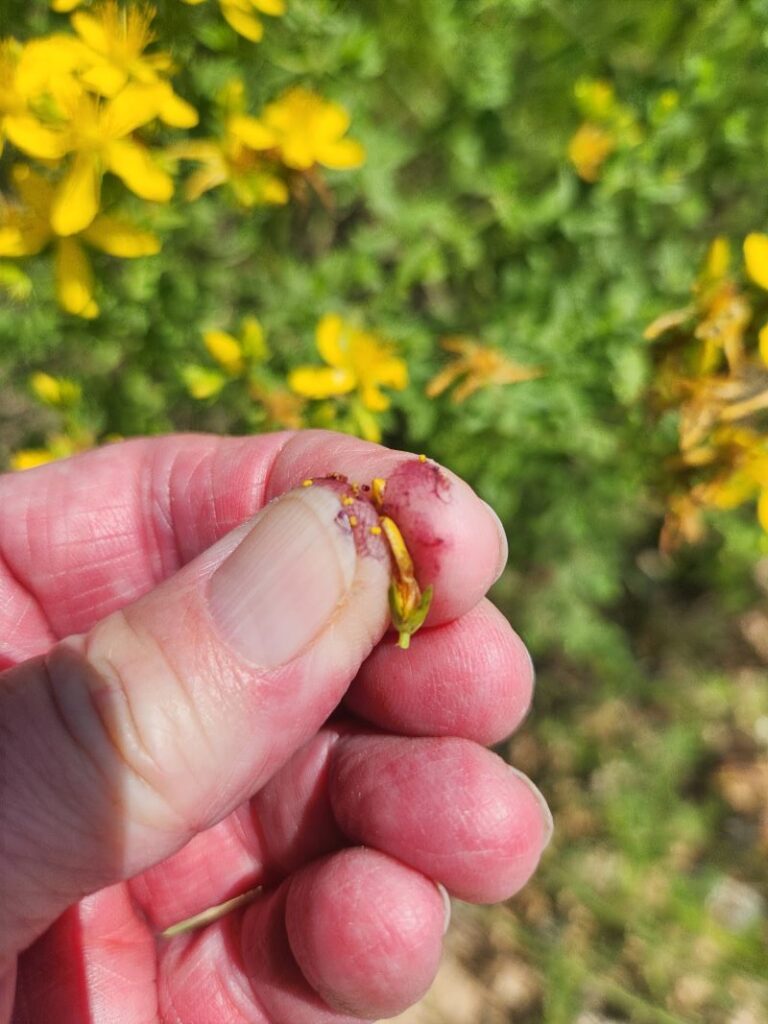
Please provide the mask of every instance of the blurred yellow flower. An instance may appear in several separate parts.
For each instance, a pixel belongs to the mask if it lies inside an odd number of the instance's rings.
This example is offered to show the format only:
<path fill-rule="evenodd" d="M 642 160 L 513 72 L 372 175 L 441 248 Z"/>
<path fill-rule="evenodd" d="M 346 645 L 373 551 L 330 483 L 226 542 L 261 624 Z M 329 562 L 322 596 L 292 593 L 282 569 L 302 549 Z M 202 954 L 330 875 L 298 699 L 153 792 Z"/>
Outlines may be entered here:
<path fill-rule="evenodd" d="M 95 443 L 95 439 L 89 432 L 78 430 L 68 434 L 58 433 L 49 436 L 44 447 L 20 450 L 12 454 L 10 458 L 10 469 L 17 471 L 32 469 L 59 459 L 66 458 L 92 447 Z"/>
<path fill-rule="evenodd" d="M 520 365 L 509 359 L 498 349 L 483 345 L 467 336 L 446 337 L 441 343 L 443 348 L 456 354 L 456 358 L 428 382 L 425 393 L 431 398 L 437 397 L 462 378 L 461 382 L 452 395 L 453 402 L 462 402 L 480 389 L 490 386 L 518 383 L 542 377 L 544 371 L 540 368 Z"/>
<path fill-rule="evenodd" d="M 567 156 L 577 173 L 584 181 L 592 183 L 598 180 L 600 170 L 604 162 L 616 147 L 616 140 L 610 132 L 596 124 L 589 122 L 584 122 L 577 130 L 571 138 L 567 148 Z"/>
<path fill-rule="evenodd" d="M 320 367 L 306 365 L 295 368 L 289 375 L 288 384 L 293 392 L 307 398 L 322 399 L 356 393 L 364 408 L 372 412 L 381 412 L 389 408 L 390 400 L 380 388 L 384 387 L 401 390 L 406 387 L 408 379 L 406 363 L 394 353 L 393 346 L 376 334 L 362 330 L 346 322 L 338 314 L 325 314 L 316 327 L 316 347 L 328 366 Z"/>
<path fill-rule="evenodd" d="M 303 87 L 293 87 L 272 103 L 268 104 L 259 119 L 242 114 L 233 118 L 232 130 L 244 144 L 255 150 L 274 150 L 285 165 L 295 170 L 308 170 L 316 164 L 335 169 L 349 169 L 359 167 L 365 161 L 365 151 L 360 143 L 344 137 L 350 126 L 350 116 L 344 108 Z"/>
<path fill-rule="evenodd" d="M 31 390 L 40 401 L 47 405 L 63 408 L 73 405 L 80 401 L 82 394 L 80 385 L 68 378 L 56 377 L 41 371 L 32 375 L 29 382 Z"/>
<path fill-rule="evenodd" d="M 227 382 L 227 378 L 241 377 L 269 358 L 269 351 L 261 324 L 254 316 L 244 316 L 239 337 L 218 329 L 203 331 L 203 342 L 209 354 L 221 369 L 213 369 L 192 364 L 183 368 L 183 378 L 190 394 L 197 399 L 207 399 L 219 393 Z"/>
<path fill-rule="evenodd" d="M 285 183 L 275 175 L 262 156 L 246 144 L 237 128 L 245 105 L 243 82 L 239 79 L 231 79 L 219 95 L 224 127 L 220 138 L 192 139 L 169 147 L 168 154 L 172 159 L 188 160 L 200 163 L 201 167 L 190 175 L 184 186 L 185 197 L 192 202 L 204 193 L 225 184 L 229 186 L 239 204 L 247 208 L 263 204 L 286 204 L 290 195 Z"/>
<path fill-rule="evenodd" d="M 256 317 L 246 316 L 242 322 L 240 338 L 235 337 L 227 332 L 216 330 L 205 331 L 203 335 L 204 343 L 209 353 L 230 376 L 241 375 L 250 364 L 264 362 L 270 356 L 262 326 Z"/>
<path fill-rule="evenodd" d="M 187 129 L 197 124 L 198 116 L 193 107 L 176 95 L 171 86 L 161 75 L 171 73 L 173 67 L 170 55 L 164 52 L 149 54 L 144 52 L 154 38 L 150 25 L 156 14 L 154 8 L 134 5 L 122 6 L 114 0 L 107 1 L 89 11 L 77 11 L 71 16 L 72 25 L 82 43 L 87 65 L 79 74 L 79 80 L 90 89 L 105 97 L 113 97 L 129 82 L 144 87 L 155 101 L 157 116 L 168 125 Z"/>
<path fill-rule="evenodd" d="M 45 127 L 29 114 L 6 118 L 6 132 L 11 141 L 24 152 L 39 159 L 58 159 L 73 153 L 73 161 L 56 190 L 51 210 L 52 229 L 60 236 L 73 235 L 89 226 L 98 212 L 101 182 L 104 172 L 111 171 L 132 191 L 144 199 L 167 202 L 173 194 L 173 181 L 169 174 L 157 164 L 147 148 L 129 137 L 133 131 L 156 117 L 156 98 L 144 88 L 128 85 L 114 99 L 100 100 L 86 94 L 75 97 L 66 105 L 64 122 Z"/>
<path fill-rule="evenodd" d="M 52 223 L 52 212 L 56 197 L 53 183 L 25 165 L 16 165 L 11 172 L 16 190 L 22 201 L 20 205 L 0 202 L 0 257 L 21 257 L 35 255 L 55 240 L 55 272 L 57 300 L 62 308 L 72 314 L 91 319 L 98 315 L 98 307 L 93 296 L 93 277 L 86 253 L 76 237 L 57 238 Z M 119 218 L 101 214 L 78 235 L 92 246 L 115 257 L 132 258 L 156 254 L 160 249 L 160 243 L 156 236 Z"/>
<path fill-rule="evenodd" d="M 220 8 L 225 19 L 236 32 L 250 41 L 257 42 L 262 38 L 264 29 L 258 13 L 266 14 L 272 16 L 282 16 L 286 10 L 285 0 L 219 0 Z M 183 0 L 190 5 L 198 5 L 205 0 Z"/>

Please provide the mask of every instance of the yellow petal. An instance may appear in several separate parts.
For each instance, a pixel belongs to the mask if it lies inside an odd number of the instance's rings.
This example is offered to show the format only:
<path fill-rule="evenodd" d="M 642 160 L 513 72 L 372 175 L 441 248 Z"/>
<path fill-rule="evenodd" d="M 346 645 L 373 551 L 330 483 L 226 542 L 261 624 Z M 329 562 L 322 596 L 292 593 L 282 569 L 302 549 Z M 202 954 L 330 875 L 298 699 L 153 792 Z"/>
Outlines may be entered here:
<path fill-rule="evenodd" d="M 59 402 L 61 391 L 60 385 L 56 378 L 51 375 L 44 372 L 36 372 L 30 377 L 29 384 L 35 396 L 41 401 L 50 405 L 57 405 Z"/>
<path fill-rule="evenodd" d="M 205 162 L 213 162 L 223 166 L 224 162 L 221 146 L 213 140 L 197 139 L 192 139 L 187 141 L 174 144 L 165 151 L 172 159 L 184 159 Z"/>
<path fill-rule="evenodd" d="M 107 139 L 122 139 L 156 118 L 164 99 L 164 82 L 154 85 L 129 84 L 123 90 L 110 100 L 102 114 L 100 128 Z"/>
<path fill-rule="evenodd" d="M 343 319 L 337 314 L 325 314 L 318 323 L 316 330 L 316 346 L 320 355 L 330 366 L 339 368 L 348 367 L 350 362 L 348 348 L 348 344 L 344 343 L 343 339 L 345 331 L 345 325 Z"/>
<path fill-rule="evenodd" d="M 0 222 L 0 256 L 13 258 L 34 255 L 41 251 L 50 239 L 50 231 L 46 224 L 28 223 L 19 217 L 14 220 L 4 223 Z"/>
<path fill-rule="evenodd" d="M 121 90 L 128 80 L 128 75 L 124 70 L 108 62 L 104 62 L 87 69 L 80 74 L 80 81 L 90 89 L 105 97 L 113 97 Z"/>
<path fill-rule="evenodd" d="M 332 368 L 305 366 L 301 366 L 290 372 L 288 379 L 288 384 L 291 390 L 305 397 L 319 399 L 346 394 L 353 390 L 356 383 L 354 375 L 349 370 Z"/>
<path fill-rule="evenodd" d="M 272 16 L 280 16 L 284 14 L 286 9 L 285 0 L 250 0 L 253 7 L 265 14 Z"/>
<path fill-rule="evenodd" d="M 768 490 L 762 490 L 759 496 L 757 510 L 759 523 L 764 531 L 768 532 Z"/>
<path fill-rule="evenodd" d="M 55 460 L 58 457 L 47 449 L 42 448 L 40 449 L 23 449 L 12 454 L 9 461 L 10 468 L 15 471 L 22 471 L 35 468 L 42 465 L 49 463 Z"/>
<path fill-rule="evenodd" d="M 313 129 L 316 136 L 328 140 L 339 140 L 349 128 L 351 121 L 349 113 L 344 107 L 339 104 L 316 97 L 313 121 Z"/>
<path fill-rule="evenodd" d="M 82 395 L 81 386 L 71 379 L 53 376 L 44 372 L 39 372 L 32 374 L 29 381 L 30 387 L 35 396 L 43 403 L 56 407 L 62 407 L 74 405 L 80 401 Z"/>
<path fill-rule="evenodd" d="M 194 201 L 206 192 L 226 182 L 227 178 L 226 170 L 221 167 L 204 167 L 192 173 L 186 181 L 184 187 L 185 198 L 189 201 Z"/>
<path fill-rule="evenodd" d="M 282 161 L 286 166 L 296 170 L 308 170 L 316 163 L 316 152 L 314 141 L 308 134 L 297 133 L 291 137 L 281 141 L 280 148 L 280 153 Z"/>
<path fill-rule="evenodd" d="M 29 155 L 39 159 L 59 159 L 66 154 L 69 148 L 66 137 L 63 133 L 53 131 L 41 125 L 39 121 L 30 115 L 11 115 L 6 117 L 3 123 L 6 136 L 21 150 Z"/>
<path fill-rule="evenodd" d="M 160 251 L 161 245 L 160 240 L 151 232 L 143 230 L 119 218 L 100 214 L 83 233 L 83 238 L 96 248 L 113 256 L 121 258 L 135 258 L 154 255 Z"/>
<path fill-rule="evenodd" d="M 83 230 L 92 222 L 98 211 L 100 186 L 100 175 L 96 159 L 92 154 L 84 153 L 78 155 L 68 173 L 57 189 L 51 209 L 51 224 L 55 233 L 61 236 L 68 236 Z"/>
<path fill-rule="evenodd" d="M 231 375 L 236 375 L 242 372 L 244 367 L 243 353 L 239 342 L 231 334 L 217 330 L 203 332 L 204 343 L 210 355 Z"/>
<path fill-rule="evenodd" d="M 223 16 L 230 26 L 240 35 L 253 42 L 259 42 L 263 35 L 263 26 L 260 20 L 256 16 L 228 3 L 222 3 L 221 8 Z"/>
<path fill-rule="evenodd" d="M 361 399 L 364 406 L 368 409 L 374 412 L 381 412 L 387 410 L 390 406 L 390 400 L 379 388 L 372 384 L 367 384 L 362 388 L 361 395 Z"/>
<path fill-rule="evenodd" d="M 357 168 L 365 162 L 366 153 L 364 148 L 359 142 L 349 139 L 344 139 L 318 147 L 317 158 L 318 162 L 329 168 L 342 170 Z"/>
<path fill-rule="evenodd" d="M 381 442 L 381 430 L 378 422 L 371 412 L 356 402 L 353 411 L 353 417 L 357 428 L 356 433 L 364 439 L 376 443 Z"/>
<path fill-rule="evenodd" d="M 254 117 L 246 115 L 232 115 L 227 122 L 227 131 L 239 141 L 249 148 L 257 151 L 271 148 L 277 145 L 278 138 L 275 132 L 262 121 Z"/>
<path fill-rule="evenodd" d="M 768 289 L 768 236 L 760 233 L 750 233 L 744 241 L 744 256 L 748 273 L 755 282 L 764 289 Z"/>
<path fill-rule="evenodd" d="M 142 198 L 159 202 L 169 201 L 173 194 L 173 178 L 155 162 L 149 150 L 137 143 L 126 139 L 121 139 L 111 143 L 105 152 L 107 167 L 120 178 L 129 189 Z"/>
<path fill-rule="evenodd" d="M 52 10 L 62 13 L 67 13 L 77 8 L 84 0 L 52 0 L 51 5 Z"/>
<path fill-rule="evenodd" d="M 730 246 L 727 239 L 723 236 L 719 236 L 713 240 L 709 248 L 705 261 L 705 275 L 712 280 L 718 280 L 725 276 L 728 270 L 730 262 Z"/>
<path fill-rule="evenodd" d="M 262 325 L 256 317 L 246 315 L 242 322 L 242 347 L 244 354 L 254 361 L 263 362 L 269 357 L 269 349 L 266 342 Z"/>
<path fill-rule="evenodd" d="M 56 291 L 58 302 L 65 311 L 90 320 L 98 315 L 98 307 L 93 297 L 93 278 L 92 271 L 85 252 L 78 242 L 71 238 L 62 238 L 57 245 L 55 263 Z"/>
<path fill-rule="evenodd" d="M 408 370 L 405 361 L 397 357 L 393 356 L 378 359 L 373 366 L 371 376 L 375 376 L 376 381 L 381 385 L 399 390 L 403 390 L 408 384 Z"/>
<path fill-rule="evenodd" d="M 180 97 L 169 87 L 158 110 L 159 117 L 166 125 L 179 128 L 188 128 L 196 126 L 199 119 L 198 114 L 194 107 Z"/>
<path fill-rule="evenodd" d="M 109 51 L 111 41 L 107 34 L 106 21 L 97 19 L 85 11 L 77 11 L 70 20 L 72 25 L 76 32 L 85 43 L 98 53 L 104 53 Z"/>
<path fill-rule="evenodd" d="M 182 378 L 190 394 L 196 399 L 203 400 L 213 397 L 221 391 L 226 382 L 226 377 L 218 371 L 195 365 L 187 365 L 182 368 Z"/>

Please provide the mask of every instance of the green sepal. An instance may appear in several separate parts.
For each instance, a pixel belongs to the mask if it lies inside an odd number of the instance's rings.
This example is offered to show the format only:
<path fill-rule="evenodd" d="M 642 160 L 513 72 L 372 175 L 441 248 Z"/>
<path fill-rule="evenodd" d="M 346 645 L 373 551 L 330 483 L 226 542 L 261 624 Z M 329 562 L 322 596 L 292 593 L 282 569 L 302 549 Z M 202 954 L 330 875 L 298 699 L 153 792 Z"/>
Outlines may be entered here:
<path fill-rule="evenodd" d="M 410 638 L 423 624 L 429 611 L 433 595 L 433 586 L 429 585 L 423 592 L 417 606 L 408 614 L 404 616 L 396 585 L 392 583 L 389 589 L 389 605 L 393 626 L 398 632 L 398 646 L 402 649 L 408 649 L 410 642 Z"/>

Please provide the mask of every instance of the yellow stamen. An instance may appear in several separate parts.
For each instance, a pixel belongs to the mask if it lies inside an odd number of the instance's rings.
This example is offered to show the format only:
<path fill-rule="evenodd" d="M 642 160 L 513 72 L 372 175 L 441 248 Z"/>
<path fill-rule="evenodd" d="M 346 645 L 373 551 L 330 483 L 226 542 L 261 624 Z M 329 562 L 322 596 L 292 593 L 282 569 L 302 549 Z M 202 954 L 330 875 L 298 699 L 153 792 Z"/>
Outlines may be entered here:
<path fill-rule="evenodd" d="M 375 525 L 370 527 L 370 533 L 377 536 L 381 534 L 383 529 L 379 526 Z"/>
<path fill-rule="evenodd" d="M 386 480 L 383 478 L 374 478 L 371 483 L 372 500 L 377 507 L 381 508 L 383 501 L 386 484 Z"/>
<path fill-rule="evenodd" d="M 427 461 L 427 456 L 423 453 L 418 455 L 418 460 L 423 463 Z"/>
<path fill-rule="evenodd" d="M 354 527 L 357 525 L 358 521 L 357 517 L 354 515 L 349 515 L 348 520 L 351 526 Z"/>
<path fill-rule="evenodd" d="M 313 485 L 313 480 L 311 479 L 306 479 L 302 481 L 302 486 L 305 487 L 309 487 Z"/>
<path fill-rule="evenodd" d="M 345 495 L 342 499 L 342 504 L 345 506 L 350 506 L 354 504 L 354 498 Z"/>
<path fill-rule="evenodd" d="M 413 562 L 401 533 L 394 521 L 386 516 L 382 516 L 380 522 L 388 542 L 397 567 L 399 576 L 403 578 L 413 577 L 414 573 Z"/>

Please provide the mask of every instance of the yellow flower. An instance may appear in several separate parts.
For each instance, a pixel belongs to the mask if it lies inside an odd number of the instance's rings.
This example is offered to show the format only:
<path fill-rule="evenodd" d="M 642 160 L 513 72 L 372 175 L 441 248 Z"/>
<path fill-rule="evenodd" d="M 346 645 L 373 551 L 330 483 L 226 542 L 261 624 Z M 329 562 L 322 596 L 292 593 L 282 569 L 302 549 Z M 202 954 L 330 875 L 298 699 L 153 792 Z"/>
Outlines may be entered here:
<path fill-rule="evenodd" d="M 209 353 L 230 376 L 239 376 L 245 371 L 248 365 L 265 362 L 269 356 L 269 353 L 261 324 L 255 317 L 245 316 L 242 322 L 241 335 L 239 339 L 228 333 L 220 330 L 210 330 L 203 333 L 204 343 Z"/>
<path fill-rule="evenodd" d="M 695 318 L 697 322 L 693 332 L 694 337 L 703 343 L 697 350 L 693 372 L 699 375 L 706 375 L 716 371 L 724 355 L 730 371 L 738 370 L 744 359 L 744 335 L 751 318 L 751 309 L 746 299 L 728 274 L 730 263 L 730 249 L 726 239 L 718 237 L 710 245 L 703 267 L 693 288 L 694 301 L 685 307 L 662 314 L 645 329 L 644 336 L 647 340 L 654 341 L 670 330 L 684 325 Z"/>
<path fill-rule="evenodd" d="M 156 101 L 149 90 L 128 85 L 112 100 L 99 100 L 85 93 L 73 99 L 67 105 L 65 122 L 44 127 L 32 117 L 23 115 L 6 118 L 6 134 L 17 147 L 35 158 L 56 160 L 71 153 L 74 159 L 56 191 L 51 210 L 51 221 L 54 232 L 60 236 L 73 235 L 89 226 L 98 212 L 101 181 L 104 172 L 110 171 L 119 177 L 127 187 L 142 198 L 157 201 L 168 201 L 174 192 L 171 176 L 155 162 L 149 150 L 128 136 L 136 129 L 156 117 Z"/>
<path fill-rule="evenodd" d="M 0 204 L 0 256 L 19 257 L 35 255 L 55 240 L 55 261 L 56 294 L 59 305 L 69 313 L 90 319 L 98 315 L 98 307 L 93 296 L 93 277 L 86 253 L 77 238 L 67 237 L 56 239 L 51 216 L 56 196 L 53 185 L 45 178 L 25 165 L 15 165 L 11 175 L 23 205 Z M 157 254 L 161 246 L 157 237 L 117 217 L 99 215 L 79 236 L 90 245 L 113 256 L 125 259 Z"/>
<path fill-rule="evenodd" d="M 570 139 L 567 149 L 567 156 L 579 176 L 585 181 L 591 183 L 597 181 L 603 163 L 615 148 L 616 142 L 612 134 L 607 130 L 591 122 L 584 122 Z"/>
<path fill-rule="evenodd" d="M 77 404 L 80 400 L 82 394 L 80 386 L 74 381 L 67 378 L 55 377 L 44 372 L 37 372 L 32 375 L 29 382 L 31 390 L 40 401 L 49 406 L 64 408 Z"/>
<path fill-rule="evenodd" d="M 261 156 L 246 144 L 237 130 L 238 120 L 245 107 L 243 82 L 237 78 L 228 82 L 218 98 L 222 113 L 224 128 L 220 138 L 192 139 L 172 146 L 168 151 L 170 158 L 196 161 L 202 165 L 185 182 L 185 197 L 192 202 L 204 193 L 224 184 L 228 184 L 238 202 L 246 208 L 262 204 L 285 204 L 289 197 L 285 183 L 272 172 Z"/>
<path fill-rule="evenodd" d="M 105 97 L 113 97 L 129 82 L 143 86 L 155 100 L 157 115 L 165 123 L 176 127 L 187 128 L 196 125 L 199 117 L 193 107 L 177 96 L 162 74 L 171 72 L 173 68 L 170 55 L 164 52 L 145 54 L 145 50 L 154 38 L 150 25 L 156 13 L 152 7 L 142 8 L 135 5 L 121 6 L 114 0 L 108 0 L 100 6 L 88 12 L 78 11 L 71 16 L 72 25 L 84 46 L 88 65 L 79 75 L 80 80 L 90 89 Z"/>
<path fill-rule="evenodd" d="M 92 447 L 96 440 L 90 432 L 80 429 L 76 429 L 67 434 L 58 433 L 50 435 L 46 440 L 45 447 L 19 450 L 10 456 L 10 469 L 17 471 L 32 469 L 59 459 L 66 458 Z"/>
<path fill-rule="evenodd" d="M 385 387 L 401 390 L 407 386 L 407 367 L 404 361 L 394 354 L 393 347 L 374 333 L 362 330 L 346 322 L 338 314 L 326 314 L 319 322 L 316 331 L 316 346 L 327 367 L 299 366 L 289 374 L 288 383 L 292 391 L 306 398 L 323 399 L 356 393 L 364 408 L 372 412 L 381 412 L 389 408 L 390 400 L 380 388 Z"/>
<path fill-rule="evenodd" d="M 255 150 L 274 150 L 285 165 L 295 170 L 307 170 L 317 164 L 336 169 L 348 169 L 360 166 L 365 160 L 365 151 L 360 143 L 344 137 L 350 125 L 349 115 L 344 108 L 303 87 L 293 87 L 265 108 L 260 119 L 243 115 L 235 117 L 232 127 L 244 144 Z"/>
<path fill-rule="evenodd" d="M 251 41 L 258 42 L 263 36 L 263 25 L 258 16 L 257 12 L 273 16 L 281 16 L 285 11 L 285 0 L 219 0 L 221 10 L 225 19 L 237 33 Z M 198 5 L 205 0 L 183 0 L 190 5 Z"/>
<path fill-rule="evenodd" d="M 456 358 L 427 384 L 426 393 L 429 398 L 437 397 L 462 378 L 464 379 L 455 390 L 452 397 L 454 402 L 462 402 L 480 389 L 490 386 L 517 383 L 535 379 L 543 375 L 543 369 L 519 365 L 509 359 L 498 349 L 482 345 L 470 338 L 458 336 L 444 339 L 441 347 L 456 354 Z"/>

